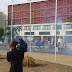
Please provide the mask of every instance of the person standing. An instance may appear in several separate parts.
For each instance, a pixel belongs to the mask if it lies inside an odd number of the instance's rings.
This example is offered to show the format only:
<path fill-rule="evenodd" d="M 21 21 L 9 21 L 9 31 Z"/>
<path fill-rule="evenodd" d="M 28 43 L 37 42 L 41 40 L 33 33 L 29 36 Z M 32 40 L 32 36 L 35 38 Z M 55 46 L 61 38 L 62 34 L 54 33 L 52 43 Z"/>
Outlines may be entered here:
<path fill-rule="evenodd" d="M 22 59 L 23 61 L 24 56 L 24 52 L 16 48 L 16 42 L 13 40 L 11 40 L 9 44 L 9 45 L 11 49 L 11 51 L 7 52 L 7 61 L 10 62 L 11 62 L 11 67 L 9 72 L 23 72 Z"/>

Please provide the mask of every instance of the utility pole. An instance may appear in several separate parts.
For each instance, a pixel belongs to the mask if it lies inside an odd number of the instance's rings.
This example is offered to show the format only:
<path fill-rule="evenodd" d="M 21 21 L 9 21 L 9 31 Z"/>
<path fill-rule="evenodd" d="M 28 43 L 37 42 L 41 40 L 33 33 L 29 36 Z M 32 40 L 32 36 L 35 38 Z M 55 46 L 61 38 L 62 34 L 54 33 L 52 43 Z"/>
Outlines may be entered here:
<path fill-rule="evenodd" d="M 56 61 L 56 45 L 57 47 L 56 42 L 56 35 L 57 37 L 56 31 L 57 19 L 57 0 L 56 1 L 55 12 L 55 63 Z"/>
<path fill-rule="evenodd" d="M 30 57 L 31 55 L 31 0 L 30 1 Z"/>
<path fill-rule="evenodd" d="M 11 21 L 11 41 L 12 39 L 12 31 L 13 19 L 13 0 L 12 1 L 12 10 Z"/>

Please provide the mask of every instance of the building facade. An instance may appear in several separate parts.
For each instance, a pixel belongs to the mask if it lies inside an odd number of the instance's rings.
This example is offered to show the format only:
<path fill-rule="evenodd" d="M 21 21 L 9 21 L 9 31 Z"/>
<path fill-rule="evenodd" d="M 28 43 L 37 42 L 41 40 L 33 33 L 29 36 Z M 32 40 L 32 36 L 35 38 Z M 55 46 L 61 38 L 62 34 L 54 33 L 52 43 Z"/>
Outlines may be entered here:
<path fill-rule="evenodd" d="M 5 27 L 6 15 L 4 12 L 0 12 L 0 28 L 4 28 L 5 30 Z"/>
<path fill-rule="evenodd" d="M 35 40 L 47 41 L 47 40 L 53 43 L 54 43 L 55 39 L 55 0 L 47 0 L 49 1 L 44 1 L 32 2 L 31 5 L 31 34 L 32 40 L 36 41 Z M 62 39 L 62 42 L 68 41 L 66 39 L 70 40 L 71 38 L 72 40 L 72 24 L 70 23 L 69 23 L 68 19 L 72 14 L 72 0 L 58 0 L 57 16 L 57 42 L 59 37 L 60 38 Z M 23 36 L 28 38 L 29 36 L 30 38 L 30 3 L 25 3 L 23 4 L 19 4 L 13 5 L 13 25 L 16 26 L 21 26 L 22 28 L 22 30 L 19 34 L 19 36 Z M 11 19 L 12 9 L 12 5 L 9 5 L 8 8 L 8 25 L 11 25 Z"/>

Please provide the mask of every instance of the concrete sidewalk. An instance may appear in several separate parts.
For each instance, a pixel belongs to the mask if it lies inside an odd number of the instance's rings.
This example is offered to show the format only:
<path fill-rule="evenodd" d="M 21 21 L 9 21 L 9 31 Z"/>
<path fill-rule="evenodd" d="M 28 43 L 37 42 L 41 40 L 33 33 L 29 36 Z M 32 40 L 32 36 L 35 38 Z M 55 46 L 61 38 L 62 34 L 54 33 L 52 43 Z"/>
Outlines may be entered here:
<path fill-rule="evenodd" d="M 55 64 L 55 55 L 54 54 L 42 53 L 33 52 L 31 53 L 31 57 L 33 57 L 35 59 L 46 61 L 54 62 Z M 57 60 L 56 58 L 56 63 L 67 65 L 72 66 L 72 56 L 64 55 L 58 55 L 56 56 Z M 1 50 L 0 51 L 1 56 L 2 55 L 6 55 L 7 53 L 7 51 Z M 28 52 L 26 52 L 25 55 L 26 57 L 28 54 L 28 57 L 30 53 Z"/>

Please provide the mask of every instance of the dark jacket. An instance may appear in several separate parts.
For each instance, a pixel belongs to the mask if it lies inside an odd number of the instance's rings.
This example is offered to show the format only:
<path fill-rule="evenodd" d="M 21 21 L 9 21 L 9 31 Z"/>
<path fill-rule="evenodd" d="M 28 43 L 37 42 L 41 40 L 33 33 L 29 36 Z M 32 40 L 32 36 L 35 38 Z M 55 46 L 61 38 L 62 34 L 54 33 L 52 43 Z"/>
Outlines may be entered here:
<path fill-rule="evenodd" d="M 13 50 L 7 53 L 7 58 L 8 62 L 11 62 L 11 67 L 9 72 L 23 72 L 22 65 L 22 61 L 24 57 L 24 52 L 20 51 L 22 50 L 18 50 L 15 48 L 13 49 L 11 49 Z"/>

